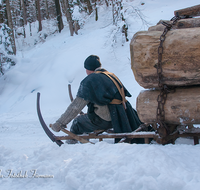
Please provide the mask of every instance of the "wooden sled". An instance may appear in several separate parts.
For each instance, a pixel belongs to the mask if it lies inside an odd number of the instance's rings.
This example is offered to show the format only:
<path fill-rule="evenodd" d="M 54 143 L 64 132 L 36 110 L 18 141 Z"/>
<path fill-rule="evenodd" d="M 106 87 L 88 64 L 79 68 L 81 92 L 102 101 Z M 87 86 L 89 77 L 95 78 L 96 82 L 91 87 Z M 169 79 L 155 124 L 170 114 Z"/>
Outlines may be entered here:
<path fill-rule="evenodd" d="M 63 128 L 62 131 L 68 135 L 64 136 L 57 136 L 52 133 L 45 123 L 42 116 L 40 109 L 40 102 L 39 104 L 40 97 L 40 93 L 38 93 L 37 96 L 37 111 L 39 119 L 40 122 L 45 132 L 50 139 L 54 142 L 56 142 L 60 147 L 63 143 L 62 140 L 75 139 L 82 143 L 89 143 L 93 144 L 95 143 L 89 141 L 89 139 L 99 139 L 99 141 L 102 141 L 103 139 L 114 138 L 122 139 L 118 142 L 121 143 L 127 141 L 127 139 L 131 140 L 132 139 L 139 139 L 137 138 L 143 139 L 146 144 L 150 144 L 150 139 L 152 139 L 158 143 L 161 144 L 165 144 L 170 143 L 168 142 L 174 143 L 177 138 L 182 137 L 193 137 L 194 139 L 194 144 L 198 144 L 199 143 L 200 133 L 200 129 L 198 128 L 187 128 L 187 126 L 182 126 L 178 127 L 176 131 L 165 137 L 161 137 L 155 132 L 142 131 L 145 129 L 145 125 L 142 125 L 137 129 L 133 132 L 129 133 L 114 133 L 111 130 L 107 131 L 101 130 L 92 132 L 92 133 L 80 135 L 76 135 L 72 133 L 66 129 Z"/>
<path fill-rule="evenodd" d="M 144 139 L 145 143 L 149 143 L 151 141 L 148 139 L 154 139 L 155 141 L 158 136 L 155 132 L 139 132 L 143 130 L 144 130 L 145 126 L 140 126 L 138 129 L 131 133 L 113 133 L 113 131 L 106 131 L 102 130 L 96 131 L 93 132 L 88 134 L 78 135 L 74 134 L 66 129 L 67 128 L 63 128 L 60 130 L 67 134 L 66 136 L 57 136 L 52 133 L 45 123 L 41 113 L 40 106 L 40 94 L 38 91 L 37 98 L 37 112 L 39 119 L 40 122 L 45 132 L 50 139 L 54 142 L 56 142 L 60 147 L 63 143 L 62 140 L 75 139 L 82 143 L 89 143 L 94 144 L 94 143 L 89 141 L 89 139 L 99 139 L 99 141 L 103 141 L 101 140 L 109 138 L 114 138 L 121 139 L 118 143 L 127 142 L 127 140 L 128 140 L 140 138 L 140 139 Z M 69 90 L 70 92 L 71 94 L 71 90 Z"/>
<path fill-rule="evenodd" d="M 103 139 L 122 139 L 117 143 L 127 142 L 131 141 L 133 139 L 144 139 L 145 144 L 149 144 L 150 143 L 150 139 L 152 139 L 156 140 L 158 137 L 158 135 L 153 132 L 138 132 L 142 129 L 140 126 L 136 131 L 129 133 L 114 133 L 113 131 L 109 131 L 101 130 L 95 131 L 88 134 L 76 135 L 67 133 L 70 131 L 66 130 L 62 132 L 65 132 L 69 135 L 65 136 L 56 136 L 55 139 L 58 140 L 62 140 L 75 139 L 81 142 L 79 138 L 87 140 L 92 139 L 99 139 L 99 141 L 103 141 Z M 88 143 L 91 143 L 89 140 Z M 138 129 L 139 131 L 137 131 Z"/>

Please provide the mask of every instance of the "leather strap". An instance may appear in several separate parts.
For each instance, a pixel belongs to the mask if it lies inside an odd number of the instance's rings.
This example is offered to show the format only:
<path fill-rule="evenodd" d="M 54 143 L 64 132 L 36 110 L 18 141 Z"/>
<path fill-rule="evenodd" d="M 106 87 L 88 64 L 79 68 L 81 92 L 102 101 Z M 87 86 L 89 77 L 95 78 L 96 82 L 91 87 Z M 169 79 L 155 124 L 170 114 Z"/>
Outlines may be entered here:
<path fill-rule="evenodd" d="M 95 73 L 100 73 L 104 74 L 111 79 L 117 88 L 122 98 L 122 101 L 118 99 L 114 99 L 109 103 L 112 104 L 123 104 L 124 109 L 126 109 L 126 104 L 125 104 L 127 100 L 125 99 L 125 95 L 123 86 L 121 82 L 116 75 L 107 71 L 95 71 Z M 121 85 L 121 89 L 119 85 L 119 83 Z"/>

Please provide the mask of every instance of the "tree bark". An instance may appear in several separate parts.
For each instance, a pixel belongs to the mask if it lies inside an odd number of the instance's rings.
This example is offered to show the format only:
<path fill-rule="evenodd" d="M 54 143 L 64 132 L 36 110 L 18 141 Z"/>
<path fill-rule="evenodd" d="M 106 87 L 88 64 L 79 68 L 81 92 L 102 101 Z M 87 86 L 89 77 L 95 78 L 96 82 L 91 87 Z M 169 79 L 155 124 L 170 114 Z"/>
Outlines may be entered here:
<path fill-rule="evenodd" d="M 91 14 L 93 10 L 92 7 L 90 0 L 86 0 L 87 6 L 89 13 L 90 14 Z"/>
<path fill-rule="evenodd" d="M 79 24 L 77 20 L 75 20 L 74 23 L 74 30 L 75 34 L 79 35 L 78 34 L 78 31 L 80 28 Z"/>
<path fill-rule="evenodd" d="M 23 19 L 24 25 L 27 25 L 27 18 L 26 13 L 26 9 L 25 5 L 24 0 L 21 0 L 21 5 L 23 9 Z"/>
<path fill-rule="evenodd" d="M 61 32 L 61 31 L 64 27 L 62 19 L 62 15 L 61 11 L 60 4 L 59 0 L 55 0 L 55 4 L 56 8 L 57 17 L 59 32 Z"/>
<path fill-rule="evenodd" d="M 112 15 L 113 21 L 113 25 L 116 25 L 115 18 L 115 16 L 114 13 L 115 15 L 114 6 L 115 8 L 114 4 L 114 0 L 112 0 Z"/>
<path fill-rule="evenodd" d="M 42 31 L 42 27 L 41 18 L 40 3 L 40 0 L 36 0 L 37 12 L 37 16 L 39 24 L 39 28 L 38 31 Z"/>
<path fill-rule="evenodd" d="M 49 19 L 49 13 L 48 4 L 48 0 L 45 0 L 46 8 L 46 18 Z"/>
<path fill-rule="evenodd" d="M 171 124 L 200 124 L 200 116 L 199 118 L 200 112 L 200 86 L 195 86 L 197 87 L 192 87 L 176 88 L 175 92 L 174 93 L 170 93 L 167 95 L 167 99 L 165 105 L 164 104 L 165 115 L 165 119 L 166 123 Z M 138 115 L 141 121 L 145 123 L 154 123 L 156 120 L 157 107 L 158 105 L 157 98 L 160 92 L 161 91 L 153 90 L 148 90 L 141 92 L 137 98 L 136 108 L 137 110 Z"/>
<path fill-rule="evenodd" d="M 108 8 L 109 4 L 109 0 L 105 0 L 106 5 Z"/>
<path fill-rule="evenodd" d="M 14 35 L 13 26 L 12 18 L 11 13 L 9 0 L 5 0 L 6 2 L 6 9 L 8 21 L 8 26 L 10 27 L 11 31 L 11 41 L 13 53 L 16 55 L 16 48 Z"/>
<path fill-rule="evenodd" d="M 200 67 L 200 44 L 199 46 L 200 38 L 200 27 L 195 28 L 191 28 L 176 30 L 172 30 L 167 33 L 163 46 L 162 66 L 163 70 L 163 83 L 164 83 L 170 86 L 184 86 L 195 85 L 200 84 L 200 73 L 199 75 Z M 157 88 L 158 86 L 157 66 L 158 60 L 158 49 L 160 42 L 160 37 L 163 32 L 159 31 L 142 31 L 144 32 L 139 32 L 134 35 L 131 41 L 130 47 L 131 61 L 131 66 L 136 80 L 142 87 L 147 88 Z"/>
<path fill-rule="evenodd" d="M 70 35 L 73 36 L 74 31 L 73 22 L 72 16 L 70 12 L 69 1 L 67 0 L 63 0 L 65 1 L 66 9 L 66 15 L 69 26 L 70 31 Z"/>
<path fill-rule="evenodd" d="M 98 13 L 97 5 L 96 1 L 98 0 L 95 0 L 95 21 L 99 20 L 98 19 Z"/>

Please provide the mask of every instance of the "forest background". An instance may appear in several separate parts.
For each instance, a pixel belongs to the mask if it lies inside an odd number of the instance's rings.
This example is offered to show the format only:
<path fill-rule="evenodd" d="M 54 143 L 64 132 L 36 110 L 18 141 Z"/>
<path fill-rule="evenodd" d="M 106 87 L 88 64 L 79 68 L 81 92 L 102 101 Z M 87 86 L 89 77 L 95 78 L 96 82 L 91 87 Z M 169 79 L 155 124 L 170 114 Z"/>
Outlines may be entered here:
<path fill-rule="evenodd" d="M 22 36 L 26 38 L 28 32 L 29 37 L 33 35 L 32 28 L 37 22 L 38 28 L 38 38 L 40 39 L 34 41 L 34 46 L 39 42 L 44 42 L 47 36 L 51 35 L 57 32 L 61 32 L 65 26 L 69 27 L 69 31 L 71 36 L 75 34 L 78 35 L 78 30 L 83 26 L 85 21 L 92 13 L 95 14 L 95 20 L 98 21 L 98 7 L 105 4 L 108 7 L 112 7 L 112 13 L 113 25 L 117 26 L 119 30 L 123 33 L 126 41 L 128 41 L 127 34 L 128 36 L 128 28 L 125 17 L 124 18 L 123 0 L 91 0 L 93 1 L 87 0 L 1 0 L 0 9 L 0 48 L 1 46 L 0 55 L 0 74 L 3 75 L 5 71 L 16 64 L 11 55 L 16 55 L 17 51 L 21 47 L 17 47 L 16 40 Z M 43 26 L 42 21 L 48 21 L 50 32 L 42 34 L 42 30 Z M 145 22 L 139 9 L 133 8 L 136 14 Z"/>

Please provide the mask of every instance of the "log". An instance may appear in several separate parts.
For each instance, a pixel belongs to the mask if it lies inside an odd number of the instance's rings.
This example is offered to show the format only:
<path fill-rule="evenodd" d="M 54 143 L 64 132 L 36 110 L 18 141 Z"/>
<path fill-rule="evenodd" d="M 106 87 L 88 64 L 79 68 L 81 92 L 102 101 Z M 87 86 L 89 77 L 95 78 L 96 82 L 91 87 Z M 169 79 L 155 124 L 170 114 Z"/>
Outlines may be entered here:
<path fill-rule="evenodd" d="M 165 104 L 164 106 L 165 116 L 165 120 L 167 124 L 187 125 L 190 124 L 200 124 L 200 86 L 195 86 L 197 87 L 188 87 L 176 88 L 176 90 L 174 93 L 170 93 L 167 95 L 167 99 Z M 157 98 L 158 94 L 159 96 L 159 91 L 157 90 L 146 90 L 144 91 L 143 91 L 138 95 L 137 100 L 136 107 L 138 115 L 141 121 L 145 123 L 153 123 L 156 121 L 157 105 L 158 107 Z"/>
<path fill-rule="evenodd" d="M 174 15 L 177 15 L 177 12 L 179 16 L 200 16 L 200 5 L 196 5 L 196 6 L 189 7 L 187 8 L 174 11 Z"/>
<path fill-rule="evenodd" d="M 187 19 L 182 19 L 178 21 L 175 25 L 173 25 L 172 29 L 178 29 L 189 28 L 200 27 L 200 18 L 191 18 Z M 149 27 L 148 30 L 149 31 L 164 31 L 165 26 L 162 24 L 160 23 L 163 21 L 169 24 L 172 24 L 172 21 L 160 20 L 157 25 Z"/>
<path fill-rule="evenodd" d="M 162 59 L 163 77 L 163 82 L 170 86 L 184 86 L 195 85 L 200 84 L 200 44 L 199 46 L 200 38 L 200 27 L 195 28 L 190 28 L 178 30 L 172 30 L 167 33 L 166 38 L 163 45 L 164 50 Z M 136 80 L 142 87 L 147 88 L 158 88 L 158 80 L 157 71 L 156 67 L 158 62 L 158 47 L 160 43 L 160 37 L 162 33 L 161 31 L 142 31 L 136 33 L 133 37 L 130 44 L 131 63 L 131 67 L 134 74 Z"/>

